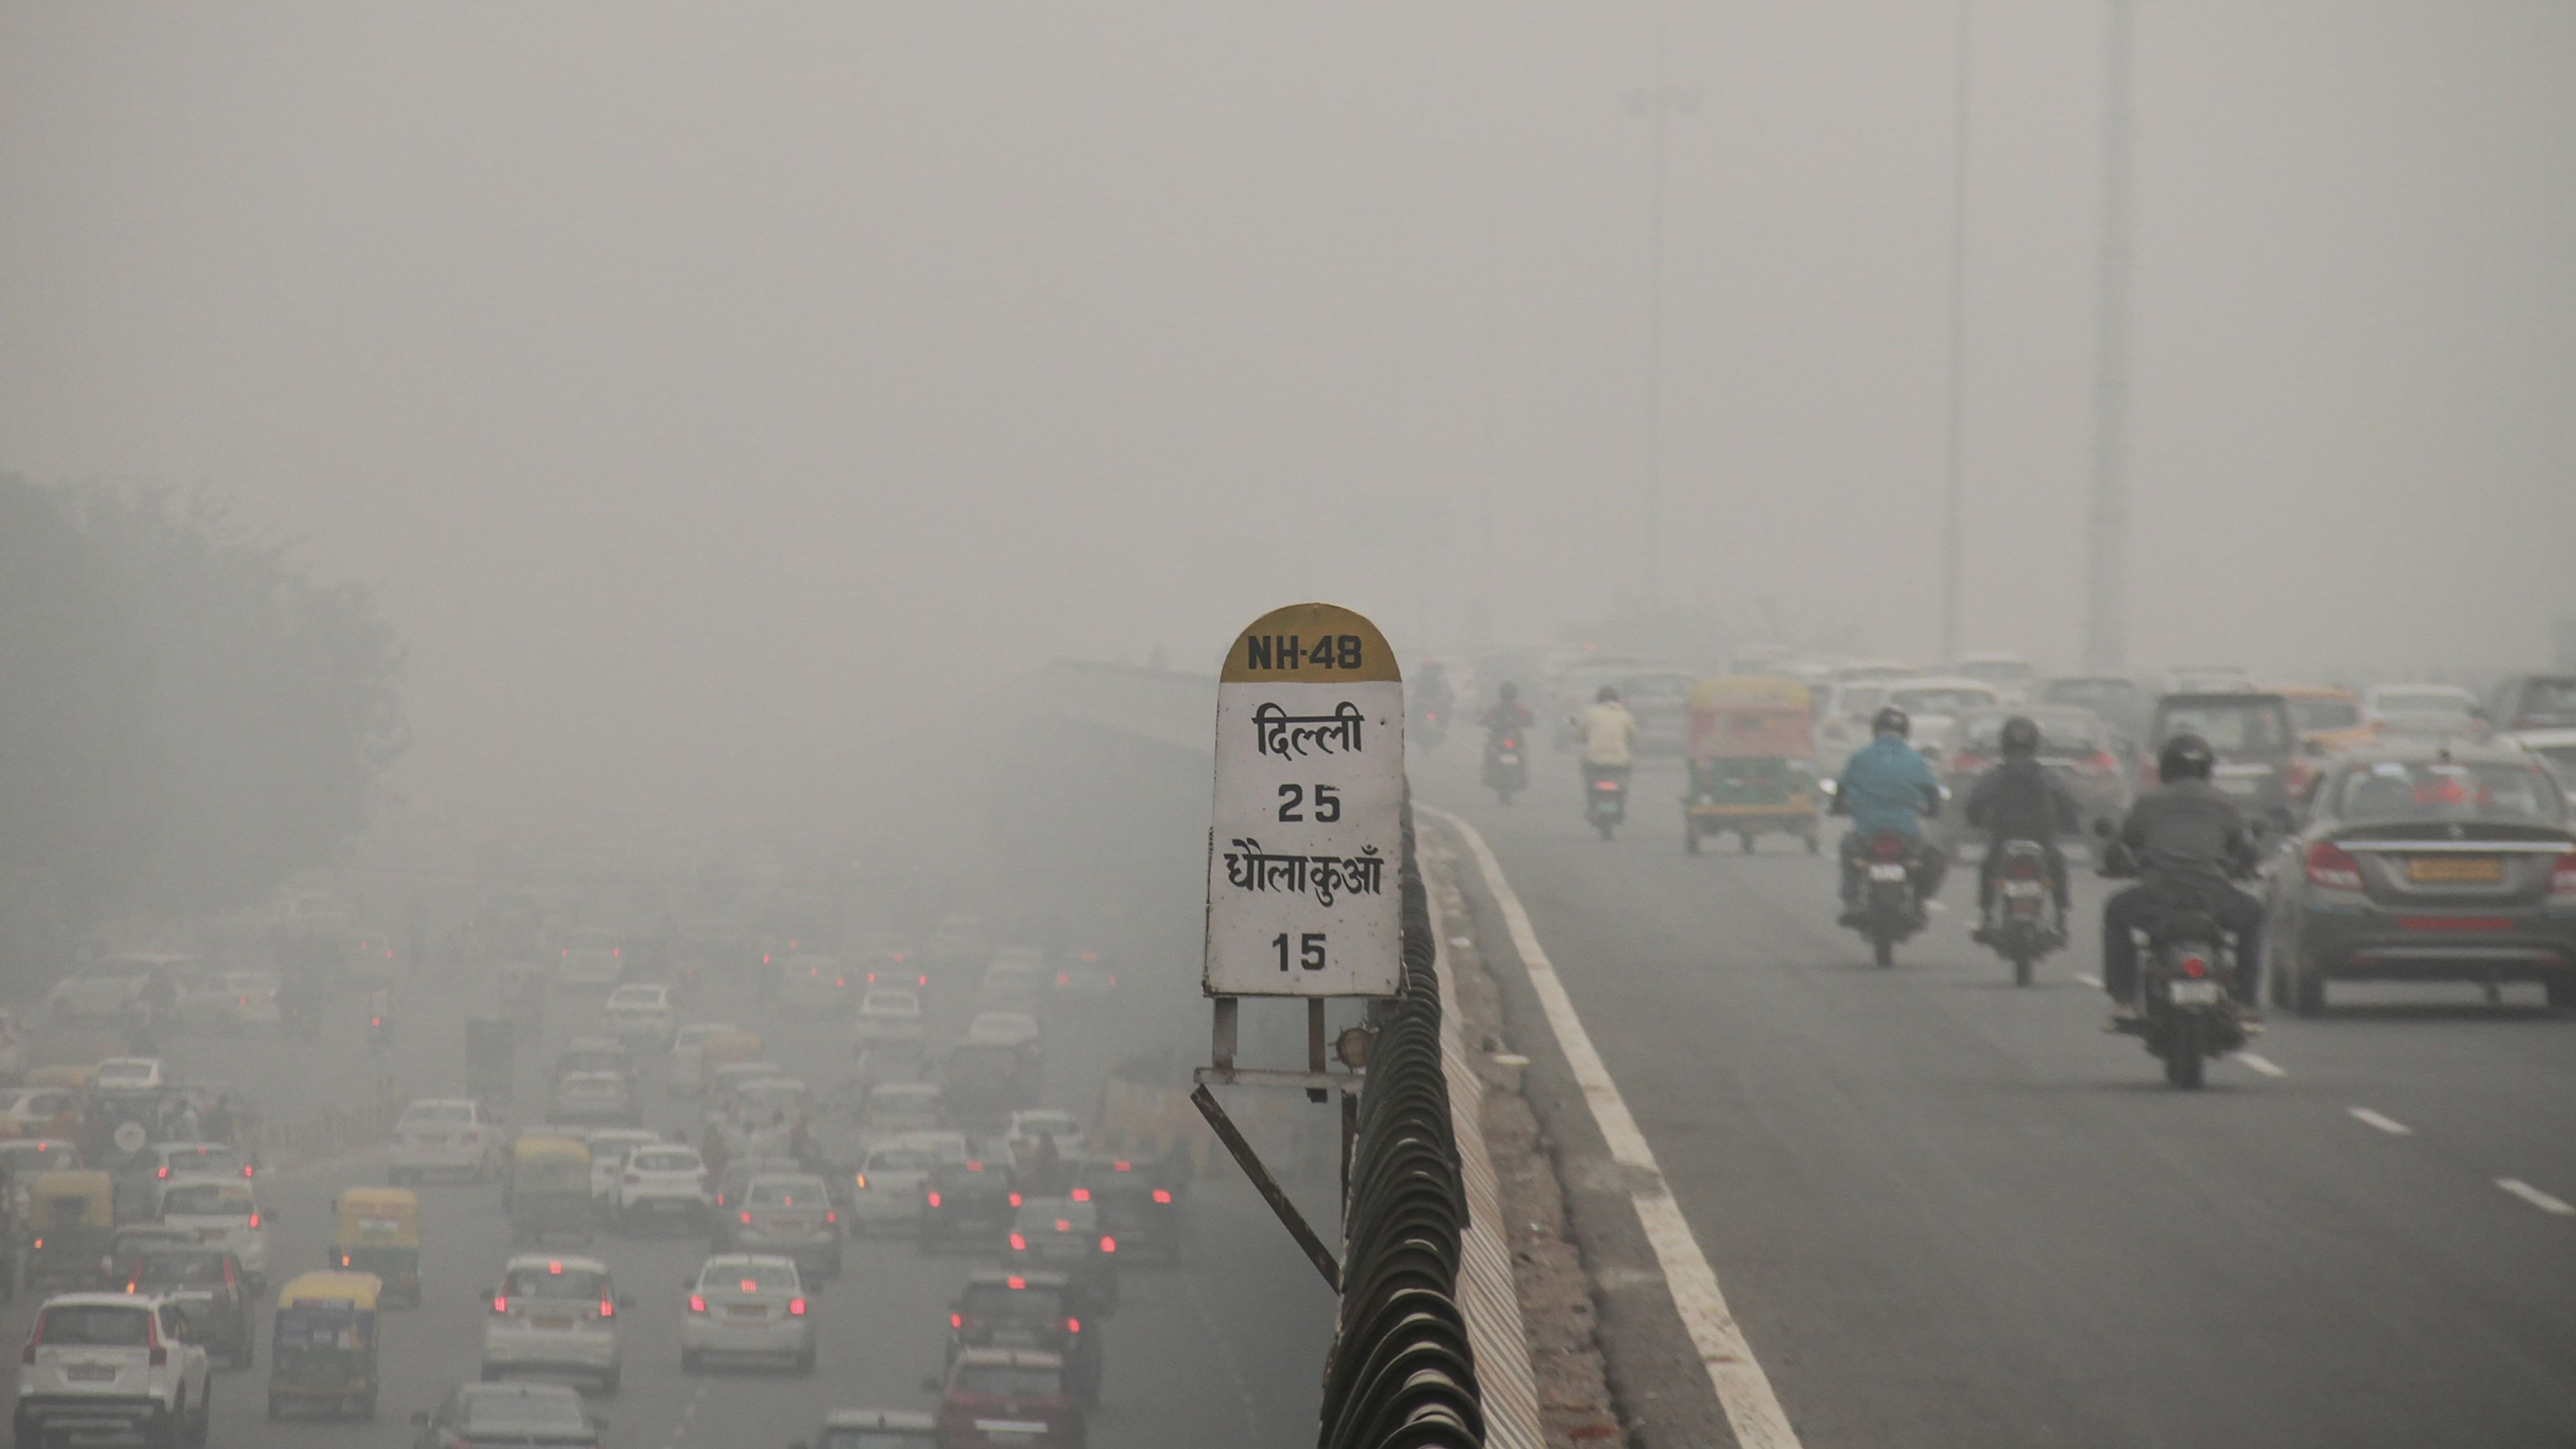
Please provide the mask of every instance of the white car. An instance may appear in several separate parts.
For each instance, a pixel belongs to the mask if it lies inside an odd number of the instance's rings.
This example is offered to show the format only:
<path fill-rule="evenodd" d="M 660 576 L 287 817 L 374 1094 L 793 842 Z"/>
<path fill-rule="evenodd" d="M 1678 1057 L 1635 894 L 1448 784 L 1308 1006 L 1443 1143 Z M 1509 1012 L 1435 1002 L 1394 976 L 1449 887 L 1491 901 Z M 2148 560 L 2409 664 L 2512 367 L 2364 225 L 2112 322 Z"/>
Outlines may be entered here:
<path fill-rule="evenodd" d="M 1002 1011 L 987 1011 L 977 1014 L 970 1022 L 964 1039 L 981 1044 L 1015 1046 L 1038 1041 L 1040 1029 L 1034 1017 L 1022 1012 Z"/>
<path fill-rule="evenodd" d="M 1033 1013 L 1043 1007 L 1047 994 L 1043 955 L 1032 947 L 1008 947 L 997 952 L 986 969 L 977 990 L 975 1006 L 978 1011 L 1004 1011 Z"/>
<path fill-rule="evenodd" d="M 619 986 L 611 991 L 603 1008 L 602 1030 L 623 1042 L 647 1044 L 657 1049 L 666 1048 L 677 1028 L 677 1017 L 668 985 L 634 983 Z"/>
<path fill-rule="evenodd" d="M 591 1194 L 603 1212 L 613 1209 L 616 1198 L 616 1173 L 626 1154 L 633 1149 L 662 1142 L 659 1132 L 640 1128 L 616 1128 L 585 1133 L 584 1141 L 591 1155 Z"/>
<path fill-rule="evenodd" d="M 68 1443 L 74 1434 L 122 1433 L 152 1445 L 201 1445 L 206 1441 L 211 1409 L 209 1357 L 202 1346 L 189 1340 L 179 1307 L 158 1295 L 79 1293 L 48 1298 L 22 1353 L 13 1419 L 15 1444 L 29 1446 Z"/>
<path fill-rule="evenodd" d="M 0 1092 L 0 1117 L 16 1125 L 21 1135 L 35 1134 L 45 1129 L 64 1108 L 77 1105 L 79 1094 L 72 1089 L 49 1087 L 22 1087 Z"/>
<path fill-rule="evenodd" d="M 632 1231 L 651 1221 L 677 1220 L 695 1232 L 704 1230 L 710 1199 L 707 1167 L 696 1149 L 683 1143 L 654 1143 L 631 1148 L 617 1169 L 611 1196 L 611 1207 L 620 1225 Z"/>
<path fill-rule="evenodd" d="M 483 1180 L 493 1176 L 503 1139 L 502 1127 L 486 1118 L 475 1100 L 461 1099 L 418 1099 L 407 1106 L 396 1122 L 388 1152 L 388 1178 L 395 1185 L 423 1181 L 435 1175 L 457 1176 L 470 1180 Z"/>
<path fill-rule="evenodd" d="M 218 1244 L 231 1251 L 256 1289 L 266 1284 L 267 1236 L 251 1180 L 239 1178 L 174 1178 L 157 1184 L 151 1216 L 167 1229 L 193 1234 L 200 1244 Z"/>
<path fill-rule="evenodd" d="M 47 996 L 47 1010 L 54 1020 L 121 1017 L 144 990 L 154 973 L 183 963 L 184 958 L 161 956 L 118 956 L 88 962 L 57 982 Z"/>
<path fill-rule="evenodd" d="M 576 1375 L 591 1380 L 604 1393 L 616 1393 L 621 1379 L 618 1312 L 636 1307 L 636 1299 L 617 1295 L 606 1264 L 596 1258 L 519 1254 L 507 1259 L 502 1278 L 488 1299 L 479 1377 L 489 1383 L 513 1374 Z"/>
<path fill-rule="evenodd" d="M 1084 1129 L 1071 1113 L 1055 1109 L 1014 1110 L 1010 1115 L 1004 1141 L 1006 1154 L 1015 1170 L 1021 1169 L 1043 1139 L 1053 1139 L 1061 1162 L 1066 1162 L 1083 1150 L 1086 1140 Z"/>
<path fill-rule="evenodd" d="M 682 1367 L 686 1373 L 702 1372 L 710 1357 L 785 1359 L 800 1373 L 812 1373 L 816 1354 L 815 1322 L 794 1260 L 780 1255 L 723 1254 L 707 1259 L 688 1289 L 681 1324 Z"/>
<path fill-rule="evenodd" d="M 801 953 L 790 956 L 780 969 L 776 998 L 780 1008 L 817 1008 L 832 1010 L 845 1008 L 851 997 L 851 983 L 848 971 L 838 959 L 827 955 Z"/>
<path fill-rule="evenodd" d="M 704 1044 L 710 1037 L 738 1030 L 733 1024 L 726 1022 L 696 1022 L 679 1026 L 672 1037 L 666 1060 L 669 1089 L 675 1092 L 694 1092 L 702 1086 Z"/>
<path fill-rule="evenodd" d="M 569 987 L 598 987 L 615 984 L 623 973 L 622 949 L 615 932 L 601 928 L 588 928 L 572 932 L 561 947 L 556 973 L 557 984 Z"/>
<path fill-rule="evenodd" d="M 852 1234 L 862 1234 L 871 1227 L 889 1225 L 908 1232 L 918 1225 L 931 1170 L 942 1161 L 965 1161 L 970 1152 L 964 1135 L 956 1132 L 920 1132 L 895 1135 L 872 1147 L 856 1171 L 849 1200 Z"/>
<path fill-rule="evenodd" d="M 922 1004 L 916 990 L 879 987 L 866 990 L 853 1025 L 852 1040 L 854 1052 L 868 1047 L 920 1041 L 924 1033 Z"/>
<path fill-rule="evenodd" d="M 218 1003 L 219 1024 L 231 1030 L 278 1026 L 281 1022 L 280 979 L 275 973 L 256 970 L 234 970 L 224 972 L 218 979 L 222 995 Z"/>
<path fill-rule="evenodd" d="M 97 1063 L 92 1089 L 99 1092 L 124 1092 L 155 1091 L 167 1084 L 161 1059 L 147 1057 L 118 1057 L 104 1059 Z"/>

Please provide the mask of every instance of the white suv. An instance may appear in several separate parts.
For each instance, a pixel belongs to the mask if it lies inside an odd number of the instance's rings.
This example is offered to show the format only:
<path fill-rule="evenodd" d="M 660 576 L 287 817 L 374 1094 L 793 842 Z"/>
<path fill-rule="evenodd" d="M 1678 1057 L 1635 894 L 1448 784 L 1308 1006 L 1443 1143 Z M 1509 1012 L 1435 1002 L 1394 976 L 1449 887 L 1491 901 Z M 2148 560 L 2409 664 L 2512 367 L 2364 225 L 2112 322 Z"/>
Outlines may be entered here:
<path fill-rule="evenodd" d="M 254 1288 L 264 1288 L 267 1282 L 267 1236 L 251 1180 L 231 1177 L 181 1177 L 156 1181 L 157 1190 L 152 1205 L 152 1217 L 164 1227 L 194 1236 L 200 1244 L 219 1245 L 233 1253 Z"/>
<path fill-rule="evenodd" d="M 210 1364 L 204 1347 L 188 1340 L 181 1311 L 165 1297 L 84 1292 L 51 1298 L 42 1306 L 22 1356 L 13 1421 L 16 1444 L 33 1446 L 67 1440 L 71 1434 L 118 1433 L 140 1436 L 148 1445 L 204 1444 L 210 1418 Z"/>
<path fill-rule="evenodd" d="M 706 1229 L 709 1206 L 707 1167 L 696 1149 L 686 1143 L 640 1145 L 629 1150 L 616 1172 L 610 1196 L 616 1225 L 632 1233 L 650 1221 L 678 1219 L 692 1232 L 701 1233 Z"/>
<path fill-rule="evenodd" d="M 421 1099 L 408 1104 L 395 1125 L 393 1141 L 388 1151 L 388 1178 L 394 1185 L 422 1181 L 435 1174 L 452 1174 L 478 1181 L 492 1176 L 502 1138 L 498 1125 L 484 1118 L 473 1099 Z"/>
<path fill-rule="evenodd" d="M 610 992 L 603 1008 L 602 1029 L 627 1044 L 646 1043 L 658 1050 L 667 1048 L 677 1029 L 677 1019 L 668 985 L 636 983 L 618 986 Z"/>
<path fill-rule="evenodd" d="M 153 972 L 178 963 L 179 958 L 141 957 L 113 957 L 90 962 L 58 981 L 47 995 L 48 1014 L 58 1023 L 83 1017 L 121 1017 L 144 990 Z"/>
<path fill-rule="evenodd" d="M 635 1299 L 618 1297 L 604 1262 L 594 1258 L 522 1254 L 511 1257 L 489 1301 L 480 1368 L 481 1380 L 491 1382 L 518 1371 L 555 1376 L 575 1374 L 592 1379 L 605 1394 L 618 1391 L 622 1363 L 617 1330 L 617 1312 L 635 1307 Z"/>

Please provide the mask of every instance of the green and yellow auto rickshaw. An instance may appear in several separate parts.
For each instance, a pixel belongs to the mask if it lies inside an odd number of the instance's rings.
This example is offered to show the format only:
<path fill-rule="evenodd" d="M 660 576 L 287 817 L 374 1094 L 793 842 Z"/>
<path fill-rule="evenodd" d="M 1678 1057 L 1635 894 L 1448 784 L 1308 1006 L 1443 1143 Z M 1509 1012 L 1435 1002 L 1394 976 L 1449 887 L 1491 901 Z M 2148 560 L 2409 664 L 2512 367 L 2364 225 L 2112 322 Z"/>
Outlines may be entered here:
<path fill-rule="evenodd" d="M 323 1270 L 296 1276 L 281 1289 L 275 1322 L 266 1411 L 273 1422 L 293 1410 L 317 1411 L 333 1418 L 348 1416 L 373 1420 L 379 1391 L 377 1313 L 381 1284 L 373 1274 Z"/>
<path fill-rule="evenodd" d="M 105 1170 L 44 1171 L 34 1175 L 28 1191 L 26 1281 L 29 1289 L 83 1290 L 103 1283 L 113 1270 L 112 1258 L 116 1229 L 113 1210 L 113 1180 Z"/>
<path fill-rule="evenodd" d="M 1820 849 L 1809 693 L 1804 683 L 1789 677 L 1742 675 L 1707 679 L 1693 689 L 1688 700 L 1688 792 L 1684 799 L 1685 849 L 1696 855 L 1703 838 L 1734 833 L 1748 853 L 1762 834 L 1789 834 L 1803 839 L 1810 854 Z"/>
<path fill-rule="evenodd" d="M 586 1244 L 594 1237 L 598 1218 L 591 1191 L 591 1156 L 585 1143 L 569 1137 L 533 1136 L 521 1138 L 512 1148 L 511 1209 L 514 1244 L 539 1243 L 548 1232 L 578 1232 Z"/>
<path fill-rule="evenodd" d="M 375 1275 L 381 1282 L 383 1298 L 419 1307 L 421 1298 L 419 1204 L 417 1193 L 407 1188 L 355 1187 L 342 1190 L 335 1199 L 335 1222 L 331 1253 L 331 1264 L 341 1270 Z"/>

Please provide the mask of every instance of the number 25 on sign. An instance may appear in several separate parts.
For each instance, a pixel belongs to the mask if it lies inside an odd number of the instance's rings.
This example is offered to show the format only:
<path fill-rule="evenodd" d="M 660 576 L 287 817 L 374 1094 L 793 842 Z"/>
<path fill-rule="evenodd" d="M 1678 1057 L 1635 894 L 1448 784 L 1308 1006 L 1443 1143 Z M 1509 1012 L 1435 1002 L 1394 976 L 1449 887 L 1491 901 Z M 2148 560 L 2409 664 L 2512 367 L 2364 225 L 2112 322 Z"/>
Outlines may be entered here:
<path fill-rule="evenodd" d="M 1404 706 L 1400 670 L 1382 635 L 1363 615 L 1318 602 L 1276 610 L 1249 625 L 1230 649 L 1219 679 L 1204 986 L 1208 995 L 1379 996 L 1395 994 L 1400 966 L 1398 863 L 1402 842 Z"/>

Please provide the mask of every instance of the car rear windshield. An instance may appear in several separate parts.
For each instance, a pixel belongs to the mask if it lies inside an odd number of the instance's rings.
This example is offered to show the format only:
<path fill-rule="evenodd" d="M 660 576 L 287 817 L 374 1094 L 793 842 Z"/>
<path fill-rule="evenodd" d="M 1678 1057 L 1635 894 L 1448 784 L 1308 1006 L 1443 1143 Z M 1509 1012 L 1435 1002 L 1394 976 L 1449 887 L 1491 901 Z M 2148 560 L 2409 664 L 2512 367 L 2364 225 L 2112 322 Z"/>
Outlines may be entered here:
<path fill-rule="evenodd" d="M 2471 696 L 2446 690 L 2383 690 L 2375 696 L 2375 706 L 2381 713 L 2398 714 L 2429 714 L 2462 715 L 2476 706 Z"/>
<path fill-rule="evenodd" d="M 2539 767 L 2510 763 L 2382 762 L 2347 773 L 2340 785 L 2336 815 L 2351 821 L 2492 821 L 2557 824 L 2564 819 L 2563 797 L 2548 773 Z"/>
<path fill-rule="evenodd" d="M 1910 688 L 1892 691 L 1890 702 L 1912 714 L 1956 715 L 1993 706 L 1996 697 L 1991 690 L 1956 688 Z"/>
<path fill-rule="evenodd" d="M 675 1149 L 661 1149 L 635 1153 L 632 1162 L 641 1171 L 689 1171 L 699 1169 L 703 1164 L 695 1152 Z"/>
<path fill-rule="evenodd" d="M 504 1278 L 503 1293 L 512 1298 L 562 1299 L 595 1302 L 606 1295 L 608 1281 L 602 1271 L 568 1266 L 557 1272 L 546 1266 L 526 1265 L 509 1270 Z"/>
<path fill-rule="evenodd" d="M 166 1153 L 166 1163 L 172 1174 L 193 1173 L 229 1175 L 238 1173 L 243 1164 L 240 1155 L 234 1149 L 222 1147 L 176 1149 Z"/>
<path fill-rule="evenodd" d="M 1061 1388 L 1061 1372 L 1051 1368 L 969 1364 L 959 1370 L 955 1387 L 962 1393 L 983 1397 L 1045 1398 L 1059 1395 Z"/>
<path fill-rule="evenodd" d="M 774 1177 L 757 1180 L 752 1184 L 747 1199 L 748 1204 L 760 1206 L 822 1206 L 829 1193 L 821 1179 L 808 1177 Z"/>
<path fill-rule="evenodd" d="M 243 1188 L 224 1183 L 185 1184 L 164 1192 L 161 1205 L 163 1214 L 188 1215 L 246 1216 L 255 1211 L 253 1196 Z"/>
<path fill-rule="evenodd" d="M 210 1286 L 224 1282 L 223 1259 L 220 1254 L 200 1251 L 149 1252 L 130 1264 L 128 1275 L 133 1281 L 157 1285 Z"/>
<path fill-rule="evenodd" d="M 1062 1317 L 1065 1311 L 1062 1291 L 1052 1287 L 1034 1287 L 1014 1289 L 998 1284 L 970 1285 L 963 1296 L 962 1312 L 984 1319 L 1050 1320 Z"/>
<path fill-rule="evenodd" d="M 739 1262 L 711 1262 L 702 1270 L 701 1291 L 755 1293 L 765 1291 L 796 1292 L 800 1284 L 793 1267 L 782 1264 L 756 1265 Z"/>
<path fill-rule="evenodd" d="M 2299 731 L 2313 733 L 2350 729 L 2360 724 L 2362 713 L 2358 704 L 2347 700 L 2328 698 L 2305 697 L 2291 699 L 2288 706 Z"/>
<path fill-rule="evenodd" d="M 1840 693 L 1841 710 L 1848 715 L 1859 716 L 1873 713 L 1885 699 L 1886 692 L 1883 688 L 1872 686 L 1868 687 L 1847 687 Z"/>
<path fill-rule="evenodd" d="M 59 1305 L 46 1308 L 41 1315 L 34 1341 L 49 1346 L 142 1347 L 149 1343 L 148 1312 L 143 1308 L 105 1305 Z"/>
<path fill-rule="evenodd" d="M 522 1427 L 550 1430 L 578 1430 L 586 1424 L 579 1400 L 568 1390 L 560 1395 L 522 1391 L 514 1392 L 469 1393 L 464 1406 L 464 1424 L 475 1431 Z"/>
<path fill-rule="evenodd" d="M 912 992 L 896 991 L 870 991 L 864 999 L 862 1011 L 872 1013 L 917 1014 L 920 1010 L 919 1000 Z"/>
<path fill-rule="evenodd" d="M 625 1054 L 621 1051 L 606 1049 L 586 1049 L 564 1052 L 557 1060 L 556 1069 L 559 1075 L 582 1072 L 622 1072 L 627 1064 Z"/>
<path fill-rule="evenodd" d="M 2073 712 L 2034 712 L 2027 715 L 2041 730 L 2041 754 L 2055 756 L 2089 755 L 2099 748 L 2099 727 L 2092 715 Z M 1986 714 L 1972 718 L 1967 725 L 1965 743 L 1971 747 L 1992 751 L 1998 746 L 2003 725 L 2016 716 L 2001 714 Z"/>
<path fill-rule="evenodd" d="M 658 1007 L 665 1004 L 662 988 L 652 986 L 630 986 L 620 986 L 610 994 L 607 1003 L 608 1007 Z"/>
<path fill-rule="evenodd" d="M 2167 740 L 2186 731 L 2204 737 L 2219 755 L 2277 753 L 2290 749 L 2291 734 L 2286 706 L 2278 700 L 2250 699 L 2241 701 L 2217 701 L 2167 705 L 2161 712 L 2159 739 Z"/>
<path fill-rule="evenodd" d="M 936 1165 L 939 1156 L 931 1150 L 916 1148 L 881 1149 L 871 1154 L 865 1163 L 865 1171 L 913 1171 L 926 1170 Z"/>

